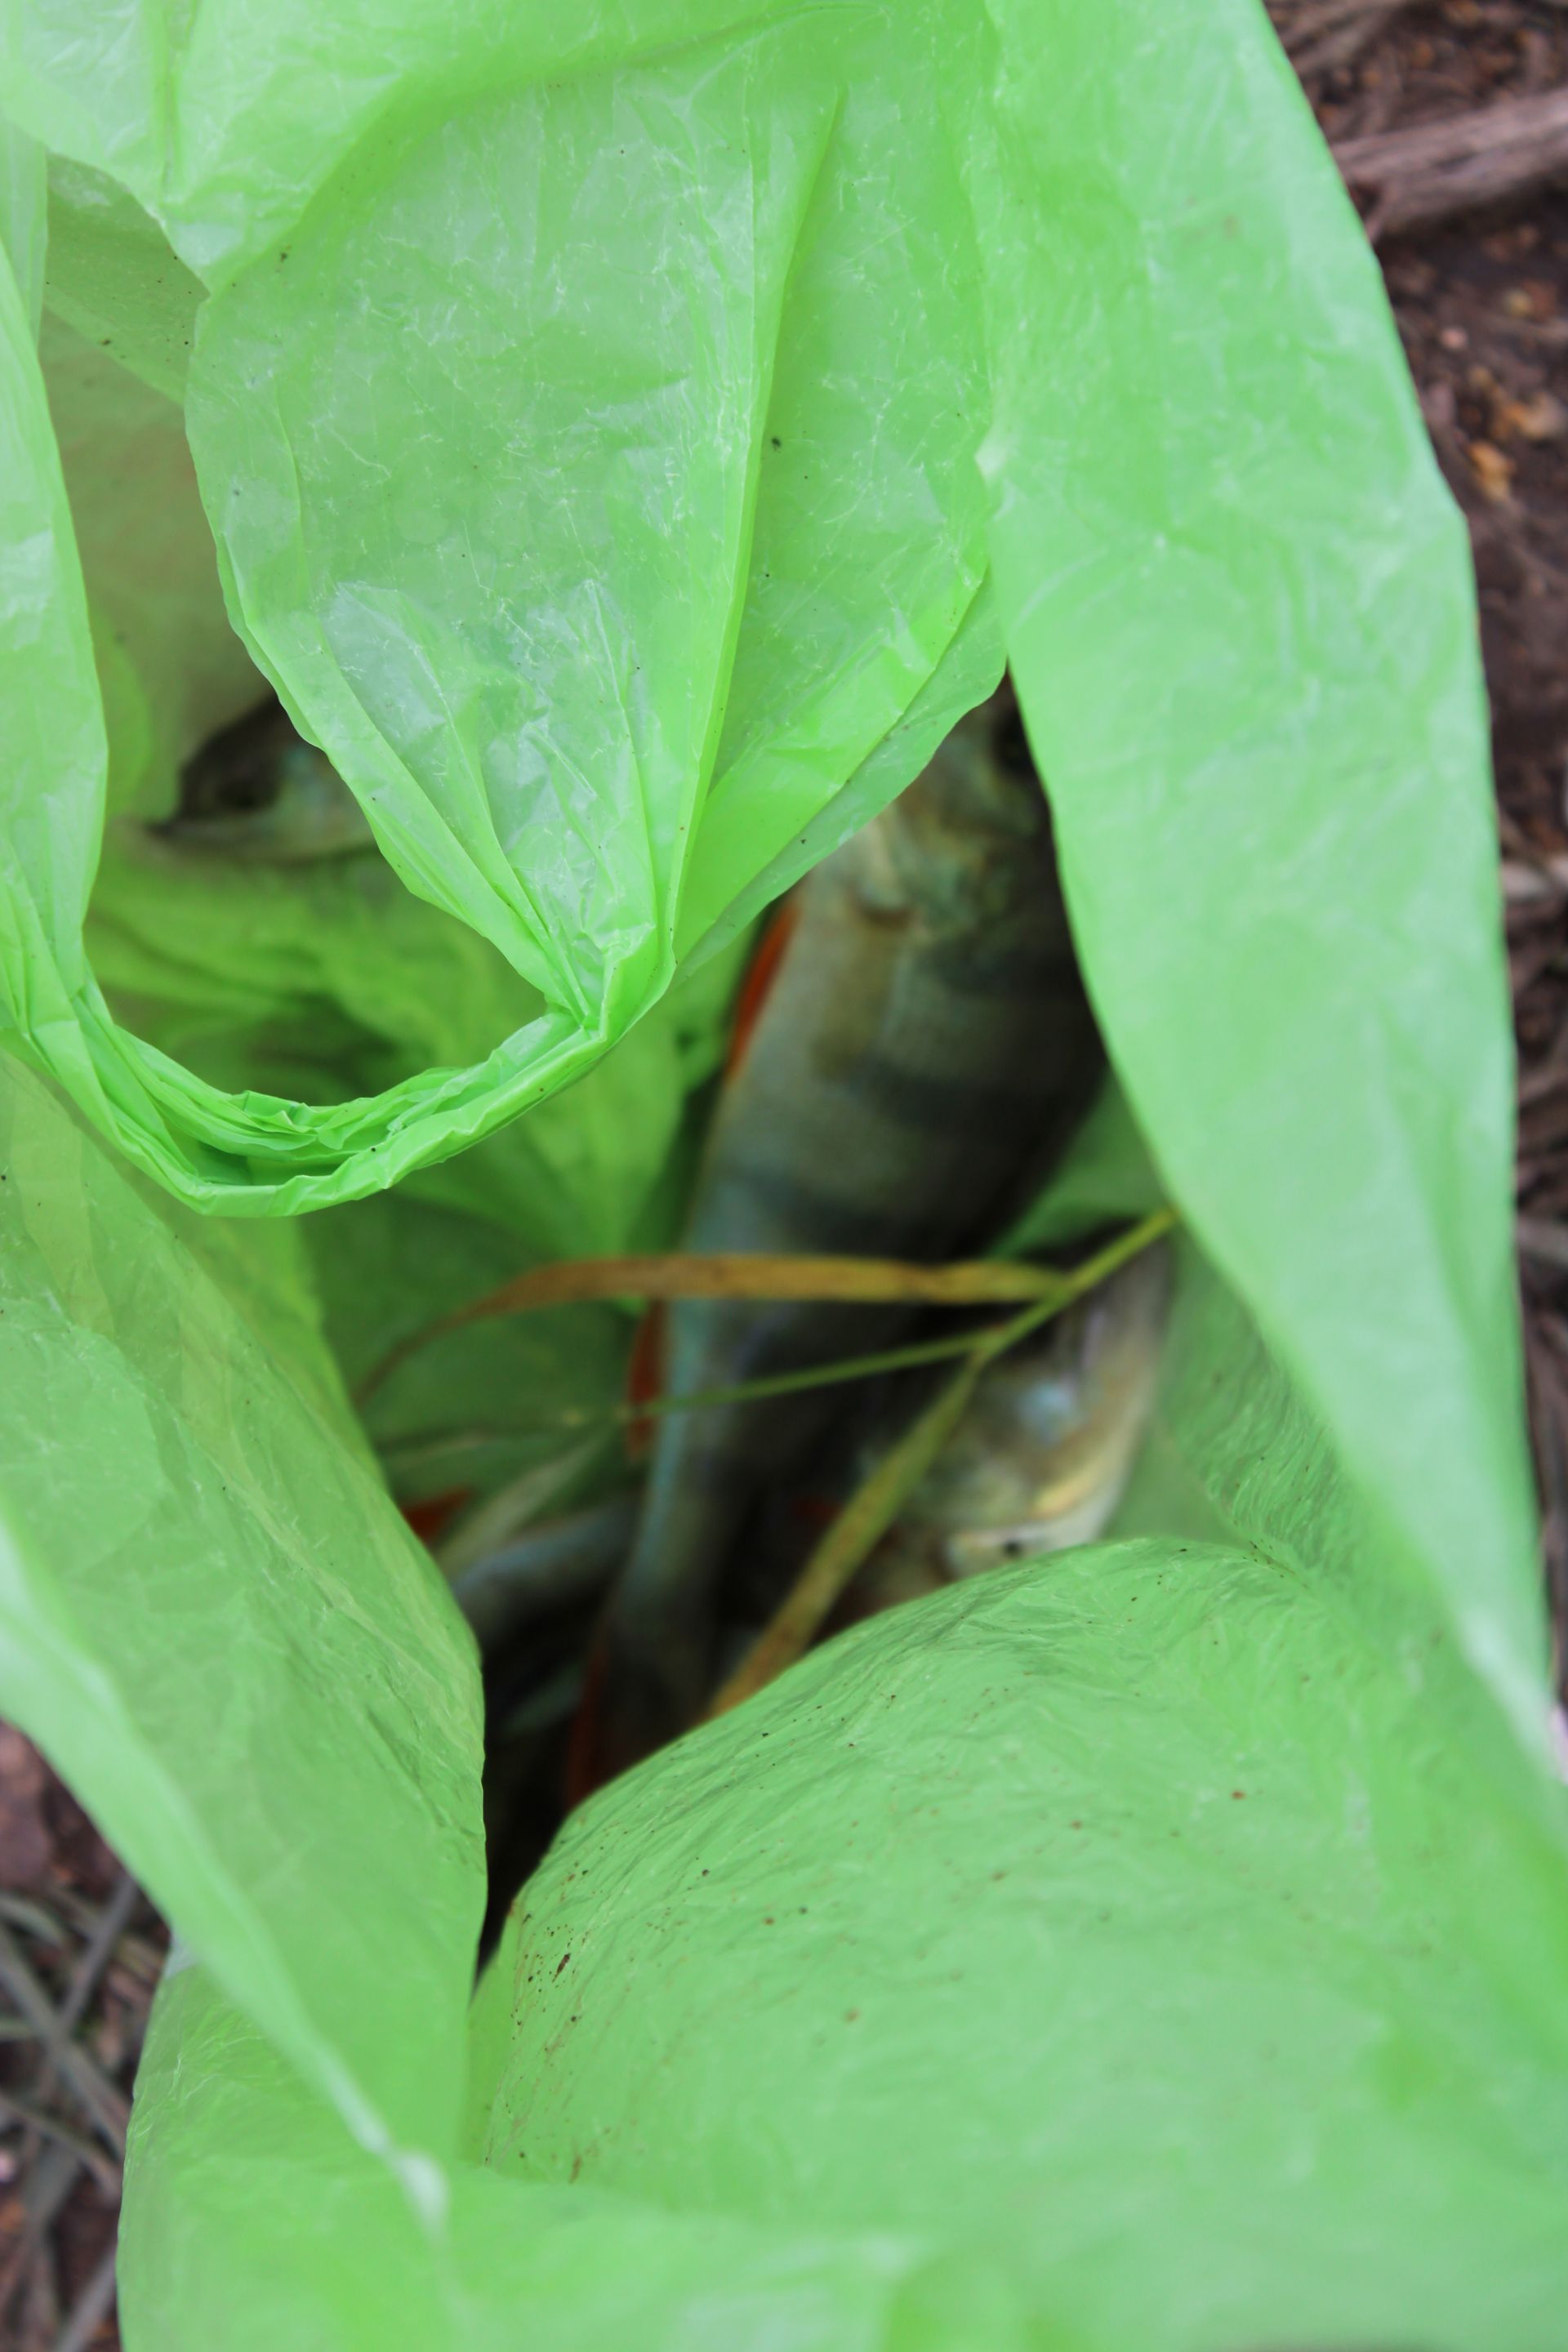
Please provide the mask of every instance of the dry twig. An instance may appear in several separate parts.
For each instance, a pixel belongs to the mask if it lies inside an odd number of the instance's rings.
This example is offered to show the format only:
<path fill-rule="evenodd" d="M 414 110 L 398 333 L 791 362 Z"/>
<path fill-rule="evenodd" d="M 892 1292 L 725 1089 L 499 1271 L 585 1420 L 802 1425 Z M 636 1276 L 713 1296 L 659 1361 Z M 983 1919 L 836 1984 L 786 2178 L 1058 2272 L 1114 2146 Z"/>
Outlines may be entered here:
<path fill-rule="evenodd" d="M 0 2126 L 20 2127 L 25 2136 L 20 2192 L 21 2218 L 0 2277 L 0 2340 L 40 2347 L 81 2347 L 93 2343 L 113 2306 L 113 2246 L 106 2251 L 70 2311 L 61 2319 L 53 2231 L 85 2169 L 111 2210 L 120 2203 L 121 2165 L 55 2108 L 52 2093 L 64 2086 L 79 2100 L 117 2157 L 122 2145 L 127 2103 L 110 2075 L 75 2037 L 106 1976 L 135 1948 L 132 2000 L 140 2000 L 140 1976 L 156 1974 L 156 1956 L 131 1932 L 141 1892 L 131 1874 L 122 1872 L 105 1902 L 90 1904 L 65 1883 L 54 1886 L 47 1903 L 10 1895 L 0 1901 L 0 1918 L 52 1949 L 77 1953 L 58 2001 L 37 1977 L 7 1928 L 0 1925 L 0 1979 L 22 2015 L 19 2023 L 39 2050 L 40 2063 L 30 2088 L 0 2088 Z"/>
<path fill-rule="evenodd" d="M 1281 39 L 1300 75 L 1306 79 L 1352 65 L 1409 5 L 1411 0 L 1303 0 L 1303 5 L 1290 5 L 1276 4 L 1272 10 Z"/>
<path fill-rule="evenodd" d="M 1333 151 L 1349 186 L 1373 199 L 1367 231 L 1373 238 L 1432 223 L 1528 193 L 1568 173 L 1568 88 L 1536 96 L 1510 99 L 1444 120 L 1340 142 Z"/>
<path fill-rule="evenodd" d="M 75 2041 L 7 1928 L 0 1926 L 0 1979 L 57 2068 L 118 2157 L 123 2155 L 129 2109 L 124 2096 L 111 2084 L 88 2052 Z"/>
<path fill-rule="evenodd" d="M 57 2144 L 79 2165 L 88 2168 L 109 2197 L 118 2198 L 121 2185 L 121 2168 L 104 2156 L 90 2139 L 37 2102 L 9 2089 L 0 2088 L 0 2120 L 23 2125 Z"/>
<path fill-rule="evenodd" d="M 53 2348 L 53 2352 L 86 2352 L 114 2303 L 116 2249 L 112 2242 L 100 2259 L 68 2315 Z"/>
<path fill-rule="evenodd" d="M 962 1366 L 873 1470 L 817 1544 L 784 1603 L 711 1702 L 710 1717 L 725 1713 L 767 1685 L 803 1654 L 849 1583 L 894 1520 L 955 1429 L 985 1368 L 1081 1295 L 1098 1286 L 1122 1265 L 1170 1232 L 1176 1219 L 1168 1207 L 1145 1219 L 1069 1275 L 1058 1277 L 1059 1296 L 1037 1302 L 1008 1321 L 971 1335 Z"/>

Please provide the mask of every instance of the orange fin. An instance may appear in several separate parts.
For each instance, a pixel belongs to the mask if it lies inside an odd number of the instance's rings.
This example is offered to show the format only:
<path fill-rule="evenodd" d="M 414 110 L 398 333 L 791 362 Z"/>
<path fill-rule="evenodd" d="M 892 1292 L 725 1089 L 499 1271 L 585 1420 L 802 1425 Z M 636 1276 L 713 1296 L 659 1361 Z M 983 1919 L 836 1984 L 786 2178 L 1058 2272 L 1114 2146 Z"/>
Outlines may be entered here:
<path fill-rule="evenodd" d="M 574 1810 L 598 1789 L 641 1759 L 642 1751 L 617 1736 L 609 1649 L 602 1629 L 592 1642 L 585 1659 L 583 1689 L 570 1729 L 564 1768 L 564 1799 L 569 1811 Z"/>
<path fill-rule="evenodd" d="M 797 895 L 793 892 L 781 902 L 765 929 L 741 984 L 725 1066 L 725 1080 L 732 1079 L 742 1063 L 799 920 L 800 911 Z"/>
<path fill-rule="evenodd" d="M 625 1403 L 631 1408 L 643 1407 L 664 1393 L 667 1322 L 667 1302 L 656 1300 L 647 1307 L 636 1328 L 628 1359 L 625 1386 Z M 627 1459 L 636 1463 L 645 1457 L 651 1447 L 658 1425 L 657 1416 L 637 1413 L 625 1424 L 624 1445 Z"/>
<path fill-rule="evenodd" d="M 472 1498 L 472 1487 L 461 1487 L 399 1505 L 402 1515 L 416 1537 L 427 1545 L 433 1545 L 438 1540 L 458 1513 Z"/>

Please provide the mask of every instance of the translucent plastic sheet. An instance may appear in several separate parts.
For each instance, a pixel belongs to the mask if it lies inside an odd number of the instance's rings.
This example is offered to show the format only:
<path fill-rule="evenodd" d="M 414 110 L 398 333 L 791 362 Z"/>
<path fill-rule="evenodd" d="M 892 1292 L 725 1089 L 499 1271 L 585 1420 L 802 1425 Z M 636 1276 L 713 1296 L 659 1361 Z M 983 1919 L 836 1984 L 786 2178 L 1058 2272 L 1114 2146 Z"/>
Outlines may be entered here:
<path fill-rule="evenodd" d="M 986 556 L 975 447 L 985 408 L 975 263 L 952 145 L 940 138 L 910 149 L 900 124 L 941 112 L 942 46 L 934 19 L 896 37 L 876 16 L 845 7 L 676 41 L 604 24 L 553 58 L 533 30 L 475 25 L 468 72 L 428 79 L 430 27 L 362 27 L 382 61 L 374 123 L 344 94 L 315 163 L 332 195 L 300 183 L 278 238 L 256 164 L 299 138 L 298 110 L 322 68 L 303 28 L 258 72 L 273 97 L 232 148 L 196 73 L 151 122 L 132 33 L 89 55 L 74 23 L 29 10 L 15 36 L 14 116 L 81 166 L 118 173 L 212 290 L 195 306 L 184 414 L 232 619 L 305 730 L 332 754 L 406 884 L 488 939 L 538 995 L 531 1015 L 465 1067 L 433 1068 L 356 1102 L 311 1104 L 215 1087 L 110 1023 L 81 957 L 79 918 L 96 856 L 102 752 L 92 729 L 71 751 L 41 741 L 12 789 L 59 811 L 47 838 L 14 840 L 7 888 L 20 940 L 6 988 L 22 1036 L 126 1150 L 185 1197 L 241 1211 L 310 1205 L 362 1192 L 488 1133 L 585 1067 L 702 954 L 907 780 L 945 726 L 994 681 L 1001 649 L 982 594 Z M 14 469 L 52 574 L 47 651 L 18 604 L 10 644 L 16 690 L 90 726 L 79 590 L 37 373 L 20 318 L 12 331 Z M 140 287 L 180 273 L 80 173 L 56 180 L 67 246 L 60 313 L 78 331 L 109 312 L 101 249 L 115 239 Z M 202 19 L 231 95 L 258 25 L 242 10 Z M 215 261 L 236 167 L 253 184 L 246 247 Z M 167 200 L 173 152 L 217 135 L 187 206 Z M 134 328 L 126 363 L 169 389 L 170 352 Z"/>
<path fill-rule="evenodd" d="M 1 1100 L 0 1257 L 5 1303 L 0 1543 L 5 1713 L 36 1731 L 188 1936 L 309 2077 L 328 2090 L 371 2145 L 439 2148 L 450 2137 L 458 2093 L 458 2039 L 481 1898 L 478 1673 L 470 1641 L 431 1562 L 388 1500 L 315 1330 L 292 1232 L 213 1227 L 145 1197 L 141 1181 L 74 1122 L 38 1079 L 7 1061 Z M 384 2001 L 363 1994 L 395 1941 L 400 1957 Z"/>
<path fill-rule="evenodd" d="M 1561 1853 L 1431 1615 L 1399 1591 L 1241 1321 L 1191 1276 L 1174 1349 L 1173 1417 L 1203 1399 L 1204 1421 L 1165 1438 L 1214 1444 L 1215 1386 L 1228 1406 L 1223 1452 L 1290 1464 L 1288 1493 L 1252 1496 L 1226 1538 L 1116 1542 L 990 1574 L 844 1636 L 758 1700 L 606 1792 L 573 1822 L 524 1893 L 481 2007 L 480 2066 L 498 2069 L 475 2147 L 518 2178 L 653 2193 L 679 2210 L 893 2230 L 996 2265 L 1044 2342 L 1151 2348 L 1300 2343 L 1529 2348 L 1547 2339 L 1568 2280 L 1560 2217 L 1568 2179 L 1568 2042 L 1558 1998 L 1568 1952 Z"/>
<path fill-rule="evenodd" d="M 52 152 L 42 371 L 35 341 L 37 153 L 0 154 L 0 974 L 21 1066 L 5 1065 L 0 1706 L 36 1730 L 174 1920 L 191 1956 L 161 2000 L 140 2096 L 124 2253 L 128 2342 L 143 2347 L 661 2343 L 1202 2352 L 1294 2340 L 1535 2351 L 1563 2310 L 1568 1860 L 1545 1748 L 1546 1695 L 1509 1254 L 1509 1048 L 1470 582 L 1363 237 L 1252 0 L 752 8 L 661 5 L 471 11 L 126 7 L 106 30 L 50 0 L 1 18 L 10 118 Z M 320 1341 L 319 1299 L 346 1360 L 380 1343 L 330 1219 L 226 1227 L 190 1212 L 316 1207 L 411 1178 L 352 1231 L 363 1266 L 460 1210 L 526 1257 L 657 1228 L 689 1085 L 710 1064 L 723 988 L 701 960 L 903 782 L 1008 657 L 1050 791 L 1077 937 L 1121 1086 L 1027 1232 L 1042 1241 L 1142 1204 L 1154 1170 L 1192 1235 L 1160 1419 L 1115 1545 L 1004 1577 L 874 1625 L 598 1800 L 543 1868 L 474 2011 L 464 2137 L 461 2020 L 480 1889 L 475 1671 L 467 1635 L 386 1500 Z M 195 741 L 256 692 L 258 668 L 343 769 L 386 854 L 366 877 L 184 899 L 138 836 Z M 573 1371 L 608 1383 L 616 1344 L 601 1333 Z"/>

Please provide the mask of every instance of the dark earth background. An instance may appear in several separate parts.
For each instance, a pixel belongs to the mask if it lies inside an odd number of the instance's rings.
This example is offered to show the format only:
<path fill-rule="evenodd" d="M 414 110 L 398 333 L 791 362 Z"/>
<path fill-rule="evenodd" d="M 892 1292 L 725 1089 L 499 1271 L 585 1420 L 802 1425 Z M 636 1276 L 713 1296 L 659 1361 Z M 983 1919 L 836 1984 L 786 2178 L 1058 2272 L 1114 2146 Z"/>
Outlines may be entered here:
<path fill-rule="evenodd" d="M 1271 12 L 1365 215 L 1381 259 L 1439 461 L 1472 529 L 1494 729 L 1501 863 L 1520 1056 L 1520 1238 L 1533 1433 L 1542 1496 L 1542 1550 L 1561 1676 L 1568 1643 L 1568 0 L 1271 0 Z M 115 2344 L 111 2266 L 123 2117 L 167 1931 L 85 1816 L 19 1732 L 0 1724 L 0 2348 L 16 2352 L 105 2352 Z"/>

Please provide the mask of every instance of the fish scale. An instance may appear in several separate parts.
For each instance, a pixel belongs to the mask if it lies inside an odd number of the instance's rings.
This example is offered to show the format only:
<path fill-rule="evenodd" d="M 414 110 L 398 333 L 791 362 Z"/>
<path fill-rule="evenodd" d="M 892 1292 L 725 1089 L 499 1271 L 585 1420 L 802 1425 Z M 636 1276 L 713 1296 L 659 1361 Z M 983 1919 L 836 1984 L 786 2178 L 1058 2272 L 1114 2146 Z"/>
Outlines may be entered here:
<path fill-rule="evenodd" d="M 697 1182 L 685 1246 L 698 1251 L 872 1252 L 931 1263 L 974 1251 L 996 1233 L 1060 1148 L 1101 1064 L 1059 893 L 1046 804 L 1006 692 L 961 723 L 900 798 L 807 878 L 777 974 L 717 1112 Z M 695 1720 L 713 1680 L 715 1625 L 723 1575 L 752 1507 L 773 1481 L 795 1473 L 845 1403 L 826 1390 L 758 1405 L 705 1409 L 665 1419 L 656 1442 L 639 1531 L 603 1620 L 577 1756 L 580 1786 L 594 1785 Z M 788 1371 L 896 1343 L 912 1318 L 907 1307 L 684 1301 L 669 1313 L 667 1389 L 677 1395 Z"/>

